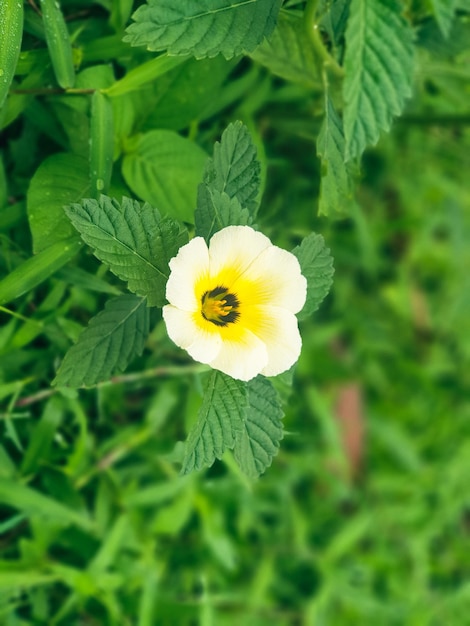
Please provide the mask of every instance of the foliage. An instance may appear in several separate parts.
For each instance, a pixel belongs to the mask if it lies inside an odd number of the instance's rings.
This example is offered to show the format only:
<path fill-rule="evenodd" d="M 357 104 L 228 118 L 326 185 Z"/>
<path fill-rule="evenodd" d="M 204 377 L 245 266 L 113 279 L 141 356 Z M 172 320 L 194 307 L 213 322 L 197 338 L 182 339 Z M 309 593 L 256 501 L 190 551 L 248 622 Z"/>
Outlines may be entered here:
<path fill-rule="evenodd" d="M 402 3 L 397 0 L 288 0 L 284 2 L 207 0 L 202 3 L 118 0 L 6 1 L 0 3 L 0 443 L 0 623 L 10 626 L 224 624 L 385 624 L 466 624 L 469 603 L 468 570 L 469 382 L 470 328 L 468 152 L 470 8 L 466 0 Z M 160 314 L 170 257 L 195 233 L 208 239 L 220 228 L 232 223 L 257 225 L 275 244 L 295 252 L 309 281 L 308 300 L 300 316 L 304 348 L 296 371 L 243 384 L 192 362 L 168 340 Z"/>

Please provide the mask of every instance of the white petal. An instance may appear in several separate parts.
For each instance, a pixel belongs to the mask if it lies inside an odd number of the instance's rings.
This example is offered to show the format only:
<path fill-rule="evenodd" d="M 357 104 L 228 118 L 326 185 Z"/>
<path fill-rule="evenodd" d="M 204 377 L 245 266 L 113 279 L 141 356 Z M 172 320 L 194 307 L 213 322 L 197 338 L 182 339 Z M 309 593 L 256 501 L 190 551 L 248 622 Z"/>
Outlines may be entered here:
<path fill-rule="evenodd" d="M 258 326 L 256 333 L 259 338 L 266 346 L 268 357 L 268 362 L 260 372 L 267 376 L 274 376 L 288 370 L 299 358 L 302 344 L 296 317 L 293 313 L 285 309 L 276 307 L 263 306 L 258 308 L 258 314 L 262 321 Z"/>
<path fill-rule="evenodd" d="M 202 237 L 195 237 L 187 244 L 181 247 L 176 256 L 169 261 L 171 273 L 166 286 L 166 297 L 170 304 L 187 311 L 193 311 L 197 310 L 200 304 L 197 299 L 195 292 L 195 285 L 209 273 L 209 254 L 207 246 Z"/>
<path fill-rule="evenodd" d="M 305 302 L 307 291 L 307 281 L 301 273 L 300 265 L 296 257 L 291 253 L 275 246 L 271 246 L 263 251 L 254 261 L 243 278 L 255 282 L 257 289 L 257 302 L 252 303 L 282 307 L 296 314 L 301 310 Z M 236 282 L 234 288 L 236 289 Z"/>
<path fill-rule="evenodd" d="M 268 358 L 266 347 L 262 341 L 249 331 L 244 331 L 241 337 L 236 340 L 230 340 L 224 339 L 218 355 L 215 359 L 210 362 L 210 366 L 221 371 L 236 379 L 247 381 L 257 376 L 267 364 Z"/>
<path fill-rule="evenodd" d="M 195 323 L 193 313 L 179 309 L 171 305 L 167 305 L 163 307 L 162 311 L 168 334 L 174 343 L 187 351 L 194 360 L 203 363 L 209 363 L 216 358 L 221 348 L 222 340 L 219 333 L 215 332 L 208 332 Z"/>
<path fill-rule="evenodd" d="M 264 250 L 272 245 L 269 239 L 264 235 L 248 226 L 229 226 L 214 234 L 209 243 L 210 269 L 212 276 L 216 276 L 221 270 L 230 267 L 235 275 L 239 275 L 246 271 L 247 269 L 260 254 Z"/>

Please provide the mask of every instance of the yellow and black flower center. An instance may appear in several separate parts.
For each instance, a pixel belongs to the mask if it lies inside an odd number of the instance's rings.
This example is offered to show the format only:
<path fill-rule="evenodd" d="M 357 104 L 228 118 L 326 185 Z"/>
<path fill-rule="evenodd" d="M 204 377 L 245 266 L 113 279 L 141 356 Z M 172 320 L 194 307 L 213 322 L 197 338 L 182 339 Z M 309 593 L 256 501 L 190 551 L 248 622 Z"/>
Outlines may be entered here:
<path fill-rule="evenodd" d="M 201 299 L 201 313 L 204 319 L 218 326 L 227 326 L 228 324 L 236 322 L 240 315 L 239 308 L 240 303 L 236 295 L 232 293 L 225 287 L 218 286 L 213 289 L 204 293 Z"/>

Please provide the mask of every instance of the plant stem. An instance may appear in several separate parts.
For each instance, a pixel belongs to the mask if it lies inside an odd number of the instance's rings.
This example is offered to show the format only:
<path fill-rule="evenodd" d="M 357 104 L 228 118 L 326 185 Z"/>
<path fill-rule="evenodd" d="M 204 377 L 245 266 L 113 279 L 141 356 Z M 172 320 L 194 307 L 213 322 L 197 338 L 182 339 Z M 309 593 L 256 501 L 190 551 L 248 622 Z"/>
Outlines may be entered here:
<path fill-rule="evenodd" d="M 318 57 L 323 61 L 323 67 L 330 71 L 336 76 L 342 78 L 344 75 L 344 70 L 330 54 L 324 45 L 320 35 L 319 26 L 316 17 L 318 6 L 318 0 L 308 0 L 304 13 L 304 21 L 307 33 Z"/>

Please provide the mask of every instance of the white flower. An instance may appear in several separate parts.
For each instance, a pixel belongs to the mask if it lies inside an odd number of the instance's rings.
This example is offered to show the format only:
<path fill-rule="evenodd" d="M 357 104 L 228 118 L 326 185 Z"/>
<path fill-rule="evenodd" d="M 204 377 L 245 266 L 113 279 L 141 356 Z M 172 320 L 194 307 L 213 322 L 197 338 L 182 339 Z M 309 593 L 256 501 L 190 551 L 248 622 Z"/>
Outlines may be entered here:
<path fill-rule="evenodd" d="M 202 237 L 196 237 L 182 247 L 170 262 L 171 271 L 166 289 L 166 297 L 170 304 L 163 307 L 163 315 L 170 338 L 195 359 L 240 380 L 247 381 L 260 374 L 274 376 L 290 368 L 298 359 L 301 348 L 301 340 L 295 314 L 301 310 L 306 298 L 307 282 L 294 255 L 273 245 L 267 237 L 247 226 L 229 226 L 213 235 L 208 246 Z"/>

